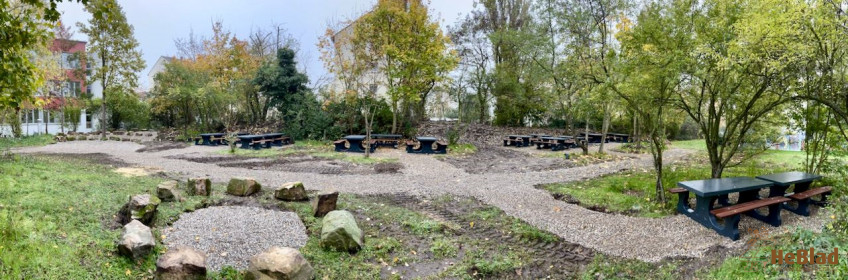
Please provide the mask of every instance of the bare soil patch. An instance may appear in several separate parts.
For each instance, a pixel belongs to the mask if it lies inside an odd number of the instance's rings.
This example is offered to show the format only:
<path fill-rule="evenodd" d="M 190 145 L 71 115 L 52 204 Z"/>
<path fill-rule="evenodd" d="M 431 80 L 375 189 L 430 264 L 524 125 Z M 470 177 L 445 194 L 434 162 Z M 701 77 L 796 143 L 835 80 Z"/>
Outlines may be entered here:
<path fill-rule="evenodd" d="M 451 164 L 472 174 L 493 173 L 516 173 L 562 169 L 578 166 L 573 162 L 559 157 L 542 157 L 534 156 L 530 153 L 517 149 L 536 149 L 533 147 L 515 148 L 496 146 L 484 146 L 478 148 L 478 152 L 462 157 L 444 157 L 442 160 Z M 553 153 L 562 154 L 562 152 L 550 152 Z"/>
<path fill-rule="evenodd" d="M 114 157 L 108 154 L 102 153 L 79 154 L 63 153 L 43 153 L 38 155 L 60 159 L 63 160 L 82 160 L 88 163 L 104 165 L 108 165 L 116 168 L 127 167 L 131 166 L 130 164 L 120 159 Z"/>
<path fill-rule="evenodd" d="M 178 149 L 182 149 L 187 147 L 188 145 L 182 142 L 160 141 L 150 141 L 146 142 L 142 142 L 141 144 L 146 146 L 135 151 L 138 152 L 158 152 L 167 150 Z"/>
<path fill-rule="evenodd" d="M 344 161 L 315 157 L 308 155 L 298 154 L 294 154 L 282 157 L 273 157 L 263 158 L 223 155 L 208 155 L 189 154 L 185 155 L 171 156 L 167 158 L 178 159 L 201 163 L 212 163 L 222 167 L 235 167 L 253 170 L 261 170 L 336 175 L 355 175 L 388 174 L 399 173 L 403 168 L 402 163 L 380 163 L 372 165 L 366 164 L 357 164 Z"/>

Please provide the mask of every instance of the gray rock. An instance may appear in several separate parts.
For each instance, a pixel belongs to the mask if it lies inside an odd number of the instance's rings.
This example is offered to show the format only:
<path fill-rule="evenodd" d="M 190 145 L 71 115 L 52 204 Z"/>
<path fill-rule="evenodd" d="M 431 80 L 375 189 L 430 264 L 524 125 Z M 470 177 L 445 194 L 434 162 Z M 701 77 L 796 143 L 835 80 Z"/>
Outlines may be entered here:
<path fill-rule="evenodd" d="M 362 232 L 356 223 L 354 216 L 350 212 L 343 210 L 336 210 L 328 213 L 324 218 L 322 224 L 321 243 L 322 247 L 329 249 L 333 249 L 337 251 L 345 251 L 354 253 L 361 249 L 364 242 Z"/>
<path fill-rule="evenodd" d="M 275 192 L 275 198 L 286 201 L 301 201 L 308 200 L 307 194 L 302 182 L 289 182 L 283 184 L 281 188 L 277 189 Z"/>
<path fill-rule="evenodd" d="M 151 251 L 155 245 L 155 240 L 149 227 L 148 227 L 137 220 L 133 220 L 125 225 L 124 225 L 121 239 L 118 245 L 118 254 L 134 259 L 142 258 L 151 252 Z"/>
<path fill-rule="evenodd" d="M 327 191 L 319 193 L 313 204 L 313 209 L 314 217 L 322 217 L 331 211 L 335 210 L 339 193 L 336 191 Z"/>
<path fill-rule="evenodd" d="M 211 180 L 208 178 L 190 178 L 187 182 L 187 187 L 189 195 L 193 195 L 210 196 L 212 193 L 211 184 Z"/>
<path fill-rule="evenodd" d="M 231 195 L 240 196 L 248 196 L 257 192 L 261 190 L 261 185 L 252 178 L 232 178 L 229 182 L 226 193 Z"/>
<path fill-rule="evenodd" d="M 160 199 L 149 194 L 142 194 L 138 195 L 130 196 L 128 203 L 124 205 L 120 212 L 121 222 L 122 224 L 126 224 L 133 220 L 137 220 L 146 225 L 150 226 L 154 221 L 158 206 L 161 202 Z"/>
<path fill-rule="evenodd" d="M 250 259 L 250 265 L 246 274 L 246 279 L 269 280 L 273 279 L 278 280 L 308 280 L 313 278 L 313 268 L 297 249 L 286 247 L 279 247 L 275 246 L 255 256 Z"/>
<path fill-rule="evenodd" d="M 180 197 L 178 191 L 178 181 L 165 181 L 167 182 L 160 183 L 157 187 L 157 195 L 160 200 L 164 202 L 179 201 Z"/>
<path fill-rule="evenodd" d="M 171 250 L 160 256 L 156 263 L 156 271 L 155 273 L 156 279 L 165 280 L 198 279 L 206 279 L 206 255 L 190 247 L 180 246 Z"/>

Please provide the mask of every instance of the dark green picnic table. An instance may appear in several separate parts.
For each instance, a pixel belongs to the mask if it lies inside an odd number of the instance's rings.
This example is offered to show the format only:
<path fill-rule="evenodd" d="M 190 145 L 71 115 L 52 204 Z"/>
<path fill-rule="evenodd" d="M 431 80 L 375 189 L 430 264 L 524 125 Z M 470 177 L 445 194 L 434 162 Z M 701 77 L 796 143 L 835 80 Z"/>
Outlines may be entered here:
<path fill-rule="evenodd" d="M 773 182 L 750 177 L 732 177 L 678 182 L 678 186 L 688 191 L 680 194 L 677 210 L 681 213 L 724 236 L 728 237 L 734 240 L 738 240 L 739 236 L 738 224 L 740 218 L 738 214 L 724 219 L 724 223 L 719 223 L 718 219 L 711 212 L 716 202 L 722 206 L 731 206 L 728 195 L 732 193 L 740 193 L 735 204 L 740 204 L 760 199 L 759 194 L 761 189 L 774 187 Z M 744 214 L 767 223 L 773 226 L 781 226 L 780 211 L 780 204 L 770 205 L 768 214 L 764 215 L 754 211 L 749 211 Z M 689 192 L 694 193 L 696 198 L 695 208 L 690 207 L 688 201 Z"/>

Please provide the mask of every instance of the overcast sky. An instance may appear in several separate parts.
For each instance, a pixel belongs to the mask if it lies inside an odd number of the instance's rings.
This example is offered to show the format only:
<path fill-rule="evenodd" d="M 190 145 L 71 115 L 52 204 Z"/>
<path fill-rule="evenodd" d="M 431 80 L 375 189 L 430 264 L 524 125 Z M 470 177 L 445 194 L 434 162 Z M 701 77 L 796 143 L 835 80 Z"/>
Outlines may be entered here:
<path fill-rule="evenodd" d="M 139 43 L 147 67 L 139 76 L 139 82 L 142 89 L 148 88 L 147 74 L 152 66 L 160 56 L 172 56 L 177 54 L 174 39 L 187 37 L 192 30 L 196 36 L 210 37 L 212 21 L 221 20 L 226 28 L 241 39 L 246 38 L 251 31 L 260 28 L 268 29 L 275 24 L 280 24 L 300 42 L 301 56 L 297 58 L 299 63 L 305 63 L 307 72 L 313 81 L 325 74 L 316 46 L 318 37 L 322 35 L 329 21 L 336 19 L 354 18 L 375 4 L 377 0 L 294 0 L 238 1 L 211 0 L 199 1 L 190 0 L 168 1 L 156 0 L 134 1 L 119 0 L 129 22 L 134 28 L 134 34 Z M 453 25 L 459 17 L 465 15 L 473 9 L 473 0 L 432 0 L 430 7 L 433 16 L 438 19 L 443 29 L 448 25 Z M 63 14 L 61 20 L 75 32 L 74 39 L 86 41 L 86 36 L 78 31 L 75 22 L 86 22 L 91 17 L 83 9 L 81 4 L 64 2 L 59 4 L 59 9 Z"/>

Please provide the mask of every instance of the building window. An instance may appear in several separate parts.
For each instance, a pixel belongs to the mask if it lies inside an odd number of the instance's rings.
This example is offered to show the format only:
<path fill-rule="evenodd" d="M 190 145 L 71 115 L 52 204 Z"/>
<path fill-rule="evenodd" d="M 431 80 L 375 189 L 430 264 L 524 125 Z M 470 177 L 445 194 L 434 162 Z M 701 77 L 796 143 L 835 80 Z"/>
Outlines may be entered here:
<path fill-rule="evenodd" d="M 92 114 L 87 114 L 87 112 L 83 111 L 83 114 L 85 114 L 86 123 L 86 127 L 87 129 L 91 129 L 92 127 Z"/>
<path fill-rule="evenodd" d="M 65 86 L 63 92 L 63 96 L 66 97 L 78 97 L 81 92 L 81 83 L 77 81 L 66 81 Z"/>
<path fill-rule="evenodd" d="M 70 53 L 62 53 L 61 56 L 61 63 L 64 69 L 79 69 L 80 67 L 79 59 L 74 55 Z"/>

